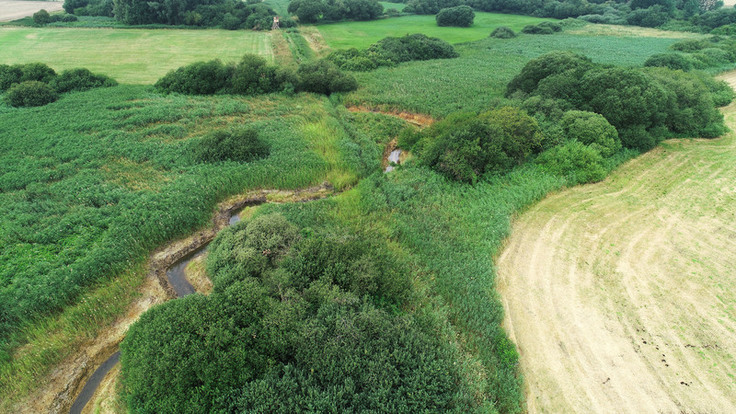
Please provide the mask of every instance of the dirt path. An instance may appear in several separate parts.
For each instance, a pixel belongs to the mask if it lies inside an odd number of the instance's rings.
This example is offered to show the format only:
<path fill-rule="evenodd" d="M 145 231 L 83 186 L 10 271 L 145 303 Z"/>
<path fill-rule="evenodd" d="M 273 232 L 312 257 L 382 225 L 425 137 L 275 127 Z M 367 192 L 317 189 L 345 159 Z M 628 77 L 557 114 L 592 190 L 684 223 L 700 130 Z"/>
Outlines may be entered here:
<path fill-rule="evenodd" d="M 498 259 L 498 287 L 506 308 L 505 326 L 519 350 L 529 412 L 572 413 L 736 413 L 736 140 L 733 134 L 717 140 L 671 141 L 617 169 L 605 182 L 572 188 L 550 196 L 517 218 L 506 246 Z M 725 109 L 728 124 L 736 131 L 736 105 Z M 736 73 L 723 77 L 734 83 Z"/>
<path fill-rule="evenodd" d="M 36 12 L 42 9 L 52 12 L 62 10 L 63 1 L 28 1 L 6 0 L 0 0 L 0 21 L 9 21 L 19 19 L 27 16 L 31 16 Z"/>

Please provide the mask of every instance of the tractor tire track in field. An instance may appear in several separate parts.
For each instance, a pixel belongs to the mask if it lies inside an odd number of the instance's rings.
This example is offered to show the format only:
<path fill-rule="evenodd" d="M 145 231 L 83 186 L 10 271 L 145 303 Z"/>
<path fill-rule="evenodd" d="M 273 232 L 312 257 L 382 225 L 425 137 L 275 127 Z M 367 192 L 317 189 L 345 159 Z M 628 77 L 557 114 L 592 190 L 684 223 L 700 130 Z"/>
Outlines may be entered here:
<path fill-rule="evenodd" d="M 733 133 L 715 140 L 672 140 L 624 165 L 600 183 L 570 188 L 550 196 L 517 217 L 505 246 L 498 258 L 498 286 L 506 312 L 504 326 L 518 348 L 529 412 L 572 413 L 676 413 L 687 412 L 736 413 L 736 210 L 736 139 Z M 728 125 L 736 131 L 736 104 L 723 109 Z M 736 71 L 721 77 L 736 86 Z"/>

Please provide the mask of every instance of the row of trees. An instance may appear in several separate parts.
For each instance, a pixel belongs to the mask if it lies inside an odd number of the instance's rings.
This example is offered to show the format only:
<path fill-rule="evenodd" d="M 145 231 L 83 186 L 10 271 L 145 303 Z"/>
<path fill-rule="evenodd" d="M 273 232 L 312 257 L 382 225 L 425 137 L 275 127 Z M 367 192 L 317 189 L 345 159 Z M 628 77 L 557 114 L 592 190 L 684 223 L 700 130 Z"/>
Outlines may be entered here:
<path fill-rule="evenodd" d="M 372 20 L 380 17 L 383 13 L 383 6 L 376 0 L 343 0 L 339 1 L 333 0 L 292 0 L 288 6 L 288 12 L 298 17 L 300 22 L 305 23 L 314 23 L 324 21 L 357 20 Z"/>
<path fill-rule="evenodd" d="M 402 310 L 412 294 L 407 266 L 380 242 L 342 232 L 313 234 L 301 231 L 279 214 L 261 216 L 223 231 L 212 243 L 206 269 L 213 278 L 214 290 L 210 296 L 193 295 L 160 305 L 147 312 L 130 329 L 121 347 L 123 373 L 129 407 L 137 413 L 217 412 L 445 412 L 456 407 L 461 383 L 451 348 L 437 337 L 435 323 Z"/>
<path fill-rule="evenodd" d="M 334 92 L 344 92 L 356 89 L 358 85 L 354 77 L 341 71 L 332 63 L 326 60 L 320 60 L 301 64 L 296 71 L 290 68 L 268 64 L 264 58 L 247 53 L 238 64 L 224 64 L 220 61 L 198 62 L 173 70 L 157 81 L 155 85 L 160 91 L 199 95 L 226 94 L 255 95 L 277 92 L 290 92 L 301 91 L 319 93 L 328 95 Z"/>

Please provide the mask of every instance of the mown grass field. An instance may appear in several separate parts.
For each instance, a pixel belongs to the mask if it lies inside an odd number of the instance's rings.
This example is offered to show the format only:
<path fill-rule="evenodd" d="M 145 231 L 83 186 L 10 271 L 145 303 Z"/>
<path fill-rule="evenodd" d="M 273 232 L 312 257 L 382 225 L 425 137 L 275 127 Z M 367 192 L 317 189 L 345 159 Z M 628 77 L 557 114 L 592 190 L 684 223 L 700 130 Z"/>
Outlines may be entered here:
<path fill-rule="evenodd" d="M 460 53 L 460 58 L 445 60 L 434 60 L 404 64 L 390 68 L 382 68 L 369 72 L 355 73 L 362 87 L 358 90 L 345 96 L 345 103 L 349 105 L 363 105 L 413 111 L 440 117 L 461 109 L 477 110 L 488 107 L 503 97 L 507 83 L 518 73 L 527 61 L 545 53 L 558 50 L 571 51 L 588 56 L 595 62 L 628 66 L 640 66 L 652 54 L 665 52 L 671 44 L 692 34 L 623 28 L 619 31 L 609 28 L 610 34 L 601 34 L 598 25 L 587 25 L 566 30 L 556 35 L 530 35 L 522 34 L 513 39 L 485 38 L 479 41 L 455 46 Z M 319 26 L 321 30 L 329 26 Z"/>
<path fill-rule="evenodd" d="M 525 16 L 480 12 L 476 12 L 474 23 L 470 28 L 446 27 L 438 27 L 434 15 L 411 15 L 365 22 L 347 22 L 319 25 L 318 27 L 328 45 L 333 48 L 364 48 L 387 36 L 400 36 L 413 33 L 423 33 L 429 36 L 437 37 L 454 44 L 478 40 L 487 37 L 494 28 L 501 26 L 507 26 L 517 31 L 530 24 L 535 24 L 549 19 L 543 19 Z M 385 8 L 400 6 L 390 3 L 382 3 Z"/>
<path fill-rule="evenodd" d="M 152 84 L 170 70 L 192 62 L 218 58 L 224 61 L 237 61 L 246 53 L 259 54 L 271 60 L 273 53 L 269 33 L 249 31 L 205 30 L 102 29 L 30 28 L 2 27 L 0 31 L 0 63 L 10 64 L 17 63 L 44 62 L 56 70 L 85 67 L 93 71 L 109 75 L 121 83 L 136 84 Z"/>

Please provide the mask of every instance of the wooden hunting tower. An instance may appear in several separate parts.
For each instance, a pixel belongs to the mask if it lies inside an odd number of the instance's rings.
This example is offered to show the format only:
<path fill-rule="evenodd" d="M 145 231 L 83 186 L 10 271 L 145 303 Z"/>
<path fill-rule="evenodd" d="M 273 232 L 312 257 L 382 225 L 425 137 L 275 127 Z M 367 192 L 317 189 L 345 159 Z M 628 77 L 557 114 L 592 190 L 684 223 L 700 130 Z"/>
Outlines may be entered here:
<path fill-rule="evenodd" d="M 273 19 L 273 24 L 271 30 L 279 29 L 279 18 L 278 16 L 274 16 Z"/>

